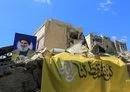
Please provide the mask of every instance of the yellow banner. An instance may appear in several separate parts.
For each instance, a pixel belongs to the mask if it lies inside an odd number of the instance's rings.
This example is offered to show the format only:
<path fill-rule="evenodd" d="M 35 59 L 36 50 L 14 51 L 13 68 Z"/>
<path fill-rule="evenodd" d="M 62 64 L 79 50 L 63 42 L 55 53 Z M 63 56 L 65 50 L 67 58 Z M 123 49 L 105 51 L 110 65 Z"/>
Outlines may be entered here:
<path fill-rule="evenodd" d="M 69 54 L 64 52 L 65 53 L 58 54 L 50 58 L 46 58 L 46 60 L 43 64 L 42 77 L 42 81 L 41 92 L 130 92 L 130 83 L 126 65 L 119 59 L 113 56 L 100 56 L 100 59 L 92 58 L 87 58 L 82 56 Z"/>

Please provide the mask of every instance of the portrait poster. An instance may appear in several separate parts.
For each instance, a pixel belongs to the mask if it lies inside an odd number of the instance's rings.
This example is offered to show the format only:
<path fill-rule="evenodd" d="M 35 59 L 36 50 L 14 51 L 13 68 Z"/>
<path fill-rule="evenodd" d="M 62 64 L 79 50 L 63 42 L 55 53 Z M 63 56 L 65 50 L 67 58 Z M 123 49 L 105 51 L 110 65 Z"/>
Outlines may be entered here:
<path fill-rule="evenodd" d="M 36 38 L 37 40 L 36 36 L 28 35 L 27 34 L 15 33 L 14 44 L 14 51 L 16 49 L 20 49 L 20 40 L 22 39 L 26 39 L 29 43 L 29 49 L 34 50 L 35 52 L 36 48 Z"/>

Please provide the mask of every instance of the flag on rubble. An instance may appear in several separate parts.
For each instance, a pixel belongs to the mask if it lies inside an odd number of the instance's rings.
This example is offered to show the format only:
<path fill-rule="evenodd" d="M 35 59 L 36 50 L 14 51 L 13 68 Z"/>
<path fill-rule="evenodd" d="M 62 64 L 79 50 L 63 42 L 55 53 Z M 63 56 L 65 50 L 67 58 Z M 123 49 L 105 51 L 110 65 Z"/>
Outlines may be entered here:
<path fill-rule="evenodd" d="M 119 59 L 113 56 L 100 56 L 100 58 L 87 58 L 82 56 L 76 55 L 71 54 L 63 52 L 63 53 L 58 54 L 49 58 L 48 59 L 47 57 L 45 62 L 43 62 L 42 79 L 41 92 L 128 92 L 130 89 L 130 80 L 128 74 L 126 65 Z"/>

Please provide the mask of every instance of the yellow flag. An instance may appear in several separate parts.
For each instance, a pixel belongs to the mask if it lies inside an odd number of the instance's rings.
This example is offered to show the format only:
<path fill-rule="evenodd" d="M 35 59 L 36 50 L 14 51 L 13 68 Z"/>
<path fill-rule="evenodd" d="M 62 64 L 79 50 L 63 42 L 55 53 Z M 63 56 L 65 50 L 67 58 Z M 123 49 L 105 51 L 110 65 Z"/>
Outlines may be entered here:
<path fill-rule="evenodd" d="M 58 54 L 49 58 L 48 59 L 47 57 L 45 62 L 43 62 L 42 79 L 41 92 L 127 92 L 129 91 L 130 92 L 130 83 L 126 65 L 119 59 L 113 56 L 100 56 L 100 58 L 87 58 L 82 56 L 76 55 L 71 54 L 63 52 L 64 53 Z"/>

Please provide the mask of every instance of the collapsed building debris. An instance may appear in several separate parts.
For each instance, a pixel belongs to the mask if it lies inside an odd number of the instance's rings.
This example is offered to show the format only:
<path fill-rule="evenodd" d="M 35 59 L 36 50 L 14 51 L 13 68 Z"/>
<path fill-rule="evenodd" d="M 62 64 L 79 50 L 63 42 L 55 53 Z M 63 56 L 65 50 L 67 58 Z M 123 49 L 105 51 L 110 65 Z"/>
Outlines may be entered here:
<path fill-rule="evenodd" d="M 8 46 L 6 47 L 0 48 L 0 51 L 2 51 L 0 54 L 1 55 L 0 62 L 0 86 L 1 84 L 0 88 L 0 92 L 40 92 L 39 89 L 40 91 L 41 79 L 41 73 L 43 58 L 39 59 L 40 58 L 30 59 L 26 59 L 19 61 L 13 61 L 11 60 L 12 56 L 13 47 L 12 46 Z"/>
<path fill-rule="evenodd" d="M 34 34 L 36 37 L 37 35 L 37 50 L 40 50 L 45 48 L 46 46 L 48 50 L 55 48 L 67 49 L 67 48 L 76 43 L 80 41 L 82 38 L 83 37 L 82 30 L 81 28 L 75 28 L 70 24 L 59 21 L 58 20 L 50 19 L 51 20 L 47 20 Z"/>
<path fill-rule="evenodd" d="M 39 89 L 40 91 L 41 79 L 41 74 L 42 64 L 41 64 L 43 60 L 43 59 L 41 60 L 33 60 L 35 61 L 29 60 L 31 61 L 25 64 L 26 63 L 15 64 L 14 62 L 11 66 L 11 63 L 9 67 L 9 64 L 8 67 L 5 67 L 5 64 L 4 67 L 5 69 L 0 68 L 1 75 L 0 78 L 0 82 L 1 80 L 0 85 L 1 85 L 0 88 L 0 92 L 38 92 Z M 24 62 L 26 62 L 25 60 Z M 3 75 L 2 73 L 3 71 Z"/>
<path fill-rule="evenodd" d="M 62 52 L 68 52 L 72 54 L 77 54 L 82 55 L 89 58 L 94 57 L 97 59 L 101 59 L 97 56 L 103 55 L 107 55 L 106 56 L 112 55 L 116 56 L 126 63 L 128 67 L 128 72 L 130 76 L 130 52 L 127 52 L 127 48 L 126 43 L 121 42 L 117 41 L 111 41 L 109 37 L 96 35 L 96 34 L 89 33 L 85 38 L 82 32 L 82 28 L 75 28 L 70 24 L 59 21 L 58 20 L 50 19 L 45 22 L 34 34 L 37 38 L 37 45 L 35 54 L 29 58 L 23 57 L 25 59 L 20 60 L 12 61 L 12 56 L 13 46 L 9 46 L 2 48 L 0 48 L 0 92 L 40 92 L 42 72 L 42 63 L 44 62 L 44 58 L 48 58 L 56 54 L 58 54 Z M 7 89 L 5 88 L 8 87 Z"/>
<path fill-rule="evenodd" d="M 121 42 L 116 40 L 114 41 L 116 52 L 118 53 L 119 52 L 123 52 L 127 51 L 127 47 L 125 42 Z"/>
<path fill-rule="evenodd" d="M 93 33 L 88 34 L 86 37 L 85 37 L 88 44 L 89 50 L 91 51 L 96 44 L 100 46 L 99 47 L 103 48 L 105 51 L 105 53 L 113 54 L 117 54 L 116 53 L 115 47 L 113 43 L 110 39 L 109 37 L 106 37 L 102 35 L 100 36 Z"/>
<path fill-rule="evenodd" d="M 105 53 L 108 53 L 112 55 L 118 55 L 118 53 L 121 53 L 127 51 L 127 47 L 125 42 L 121 42 L 116 40 L 114 41 L 113 41 L 108 37 L 101 35 L 102 36 L 93 33 L 89 33 L 91 34 L 88 34 L 85 38 L 88 44 L 89 50 L 91 51 L 96 44 L 103 48 L 105 51 Z"/>
<path fill-rule="evenodd" d="M 88 52 L 87 43 L 84 43 L 84 40 L 81 40 L 81 41 L 68 48 L 67 51 L 74 54 L 80 54 L 87 53 Z M 86 41 L 85 40 L 85 42 L 86 42 Z"/>

